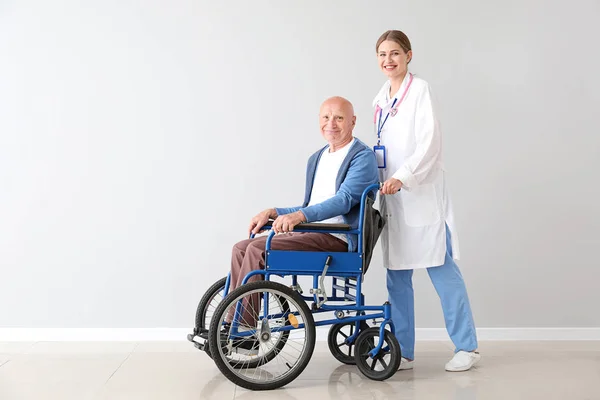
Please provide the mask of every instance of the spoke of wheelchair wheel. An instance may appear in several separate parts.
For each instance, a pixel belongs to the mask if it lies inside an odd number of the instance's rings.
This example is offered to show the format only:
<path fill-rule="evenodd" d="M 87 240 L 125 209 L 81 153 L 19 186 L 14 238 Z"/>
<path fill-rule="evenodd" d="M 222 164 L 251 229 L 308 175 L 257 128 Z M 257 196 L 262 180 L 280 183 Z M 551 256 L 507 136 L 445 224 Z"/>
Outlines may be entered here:
<path fill-rule="evenodd" d="M 222 300 L 223 298 L 223 296 L 219 294 L 218 294 L 209 302 L 208 307 L 208 308 L 212 308 L 214 310 Z M 213 301 L 214 303 L 216 299 L 216 305 L 213 305 Z"/>
<path fill-rule="evenodd" d="M 304 347 L 303 343 L 306 341 L 306 337 L 294 339 L 290 337 L 292 336 L 290 334 L 286 343 L 290 343 L 289 344 L 292 348 L 296 350 L 304 348 Z"/>
<path fill-rule="evenodd" d="M 296 365 L 298 360 L 293 361 L 288 358 L 283 352 L 279 351 L 278 350 L 276 358 L 277 361 L 278 369 L 284 373 L 291 368 L 292 368 Z"/>
<path fill-rule="evenodd" d="M 277 372 L 278 375 L 283 375 L 298 364 L 299 357 L 295 357 L 294 356 L 292 360 L 288 355 L 283 352 L 276 350 L 276 355 L 274 359 L 276 362 L 276 366 L 272 366 Z"/>
<path fill-rule="evenodd" d="M 219 304 L 223 298 L 219 293 L 218 297 L 220 297 L 220 298 L 216 304 L 217 305 L 213 305 L 214 300 L 215 302 L 216 296 L 209 303 L 207 307 L 205 318 L 205 321 L 211 320 L 214 315 L 214 312 Z M 204 323 L 207 325 L 209 324 Z"/>
<path fill-rule="evenodd" d="M 238 366 L 244 363 L 246 361 L 239 359 L 241 360 L 237 360 L 234 365 L 234 367 Z"/>
<path fill-rule="evenodd" d="M 368 359 L 370 357 L 369 354 L 375 347 L 374 345 L 371 345 L 371 343 L 367 343 L 368 349 L 362 351 L 366 351 L 364 352 L 365 353 L 361 352 L 361 357 L 366 357 Z"/>
<path fill-rule="evenodd" d="M 268 315 L 262 317 L 267 319 L 267 324 L 271 330 L 271 338 L 266 342 L 260 342 L 258 335 L 260 329 L 245 319 L 242 315 L 247 314 L 260 316 L 264 308 L 264 304 L 260 304 L 260 312 L 257 311 L 250 301 L 250 296 L 259 293 L 249 293 L 229 306 L 235 309 L 239 300 L 247 302 L 238 318 L 238 323 L 247 326 L 253 326 L 256 330 L 254 335 L 250 336 L 239 337 L 235 340 L 242 342 L 249 340 L 255 341 L 259 339 L 259 353 L 263 353 L 258 359 L 246 360 L 248 359 L 233 360 L 230 365 L 243 367 L 235 373 L 242 374 L 253 380 L 270 380 L 269 376 L 277 378 L 285 374 L 298 363 L 305 349 L 306 337 L 294 339 L 291 336 L 292 331 L 284 332 L 273 332 L 272 330 L 286 325 L 286 314 L 291 313 L 302 315 L 299 311 L 294 312 L 289 306 L 284 308 L 282 302 L 286 298 L 281 295 L 267 291 L 271 297 L 268 306 Z M 276 361 L 273 366 L 264 370 L 267 376 L 263 377 L 263 366 L 270 361 Z M 248 363 L 259 361 L 257 368 L 250 368 Z M 285 340 L 284 345 L 278 348 L 279 340 Z M 231 340 L 231 333 L 227 338 Z M 299 330 L 306 332 L 305 328 Z M 287 339 L 282 339 L 285 334 Z M 251 373 L 250 369 L 255 369 Z"/>
<path fill-rule="evenodd" d="M 278 364 L 279 365 L 284 366 L 281 364 L 283 364 L 281 360 L 279 360 L 279 356 L 281 356 L 281 357 L 286 364 L 286 366 L 288 365 L 292 366 L 296 364 L 297 360 L 293 362 L 289 362 L 291 361 L 286 357 L 286 352 L 285 354 L 282 350 L 274 349 L 276 356 L 274 359 L 277 360 Z"/>
<path fill-rule="evenodd" d="M 289 336 L 286 342 L 286 347 L 290 347 L 291 349 L 296 351 L 298 352 L 302 352 L 302 350 L 306 341 L 306 337 L 301 338 L 293 339 Z"/>
<path fill-rule="evenodd" d="M 384 369 L 387 369 L 388 364 L 385 361 L 383 357 L 382 357 L 378 359 L 380 360 L 379 361 L 382 365 Z"/>
<path fill-rule="evenodd" d="M 249 314 L 253 316 L 257 315 L 258 314 L 257 311 L 251 303 L 250 298 L 250 296 L 248 296 L 248 302 L 247 306 L 249 309 Z M 256 324 L 250 324 L 247 320 L 243 319 L 245 320 L 243 321 L 246 326 L 250 326 L 254 328 L 256 328 Z M 243 311 L 243 307 L 242 305 L 242 309 Z M 243 316 L 243 312 L 242 310 L 242 314 Z"/>
<path fill-rule="evenodd" d="M 297 344 L 288 340 L 286 343 L 286 345 L 284 348 L 289 346 L 287 345 L 290 344 L 292 344 L 292 346 L 290 346 L 289 347 L 299 355 L 301 354 L 304 347 L 299 344 Z M 283 354 L 288 354 L 292 356 L 294 356 L 289 351 Z M 281 350 L 277 350 L 277 351 L 280 355 L 283 351 L 283 349 Z M 300 346 L 300 348 L 299 350 L 297 347 L 294 346 Z M 285 359 L 288 361 L 290 360 Z"/>
<path fill-rule="evenodd" d="M 274 348 L 275 355 L 274 359 L 277 363 L 277 365 L 281 368 L 283 364 L 282 359 L 281 361 L 280 357 L 281 351 L 276 348 Z M 281 357 L 283 360 L 284 361 L 288 362 L 284 355 L 281 355 Z"/>
<path fill-rule="evenodd" d="M 373 372 L 375 369 L 375 367 L 377 362 L 377 358 L 376 356 L 373 360 L 372 364 L 371 364 L 370 368 Z"/>
<path fill-rule="evenodd" d="M 260 379 L 260 375 L 262 371 L 261 368 L 255 368 L 253 372 L 252 377 L 254 379 L 256 375 L 257 371 L 259 373 L 259 377 Z M 246 368 L 246 372 L 248 369 L 250 368 Z"/>
<path fill-rule="evenodd" d="M 374 340 L 372 344 L 371 342 L 368 343 L 369 349 L 368 351 L 370 352 L 371 350 L 375 349 L 376 346 L 375 345 Z"/>
<path fill-rule="evenodd" d="M 242 365 L 243 365 L 249 362 L 249 356 L 237 353 L 238 356 L 240 356 L 240 360 L 239 358 L 233 365 L 235 367 Z M 241 342 L 246 342 L 244 341 L 252 340 L 252 336 L 248 336 L 250 337 L 245 337 L 237 339 L 237 340 L 241 340 Z M 243 325 L 245 322 L 247 326 L 248 325 L 246 320 L 242 317 L 241 318 L 242 321 L 240 321 Z M 231 340 L 231 334 L 228 335 L 228 340 Z M 237 303 L 236 301 L 235 303 L 231 306 L 236 307 Z M 231 354 L 235 356 L 236 353 Z M 244 368 L 247 370 L 248 368 L 249 367 Z M 243 311 L 242 314 L 243 316 Z"/>
<path fill-rule="evenodd" d="M 292 355 L 287 352 L 283 351 L 283 349 L 279 349 L 273 344 L 273 352 L 275 353 L 275 357 L 272 359 L 276 361 L 278 368 L 284 372 L 286 371 L 286 366 L 288 370 L 290 365 L 292 366 L 296 364 L 299 357 L 302 352 L 296 349 L 292 340 L 288 339 L 285 344 L 284 349 L 286 347 L 291 348 L 300 354 L 297 356 L 292 356 L 297 359 L 294 361 L 292 361 L 288 358 Z"/>

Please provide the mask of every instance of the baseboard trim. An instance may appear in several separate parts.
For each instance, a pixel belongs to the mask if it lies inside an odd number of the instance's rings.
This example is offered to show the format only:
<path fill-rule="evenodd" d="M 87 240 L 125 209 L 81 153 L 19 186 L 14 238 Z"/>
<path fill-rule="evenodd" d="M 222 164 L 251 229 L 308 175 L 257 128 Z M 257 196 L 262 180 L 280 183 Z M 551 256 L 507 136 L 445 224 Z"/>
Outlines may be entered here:
<path fill-rule="evenodd" d="M 477 328 L 478 341 L 562 341 L 595 340 L 600 340 L 600 328 L 592 328 Z M 422 341 L 438 341 L 449 340 L 449 336 L 444 328 L 424 328 L 416 330 L 416 339 Z"/>
<path fill-rule="evenodd" d="M 181 341 L 186 339 L 187 334 L 192 330 L 187 328 L 53 328 L 0 328 L 0 342 L 18 341 L 23 342 L 54 341 Z M 514 341 L 518 340 L 529 341 L 559 341 L 600 340 L 600 327 L 596 328 L 479 328 L 477 332 L 479 341 Z M 445 328 L 422 328 L 416 330 L 416 341 L 449 341 Z M 323 341 L 327 340 L 328 326 L 317 328 L 317 340 Z"/>

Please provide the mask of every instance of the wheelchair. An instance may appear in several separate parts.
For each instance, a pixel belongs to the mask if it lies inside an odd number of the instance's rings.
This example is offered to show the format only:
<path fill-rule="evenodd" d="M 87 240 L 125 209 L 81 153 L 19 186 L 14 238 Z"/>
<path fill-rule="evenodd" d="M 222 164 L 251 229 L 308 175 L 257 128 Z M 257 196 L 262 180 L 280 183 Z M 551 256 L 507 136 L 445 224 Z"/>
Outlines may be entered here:
<path fill-rule="evenodd" d="M 370 260 L 365 251 L 366 232 L 369 221 L 366 217 L 368 211 L 378 212 L 371 207 L 380 184 L 374 184 L 365 189 L 361 197 L 359 224 L 357 230 L 346 224 L 303 223 L 294 228 L 294 232 L 311 232 L 356 234 L 358 238 L 357 251 L 339 252 L 320 252 L 271 250 L 271 243 L 274 233 L 269 223 L 262 229 L 269 230 L 265 250 L 265 269 L 251 272 L 245 277 L 241 286 L 230 292 L 230 277 L 223 278 L 213 284 L 202 297 L 197 309 L 194 331 L 186 338 L 213 359 L 222 374 L 235 384 L 250 390 L 271 390 L 285 386 L 301 374 L 310 361 L 316 343 L 316 327 L 330 325 L 327 342 L 331 354 L 342 363 L 356 365 L 361 373 L 372 380 L 386 380 L 398 370 L 401 358 L 400 346 L 394 334 L 390 304 L 386 302 L 380 306 L 367 306 L 361 290 L 364 276 Z M 304 295 L 297 278 L 302 276 L 313 277 L 309 295 Z M 291 278 L 291 285 L 287 286 L 269 279 L 274 276 Z M 249 278 L 262 274 L 263 280 L 248 282 Z M 369 244 L 371 251 L 378 239 L 378 234 Z M 325 283 L 326 278 L 332 282 L 330 291 Z M 327 315 L 323 318 L 314 319 L 321 314 Z"/>

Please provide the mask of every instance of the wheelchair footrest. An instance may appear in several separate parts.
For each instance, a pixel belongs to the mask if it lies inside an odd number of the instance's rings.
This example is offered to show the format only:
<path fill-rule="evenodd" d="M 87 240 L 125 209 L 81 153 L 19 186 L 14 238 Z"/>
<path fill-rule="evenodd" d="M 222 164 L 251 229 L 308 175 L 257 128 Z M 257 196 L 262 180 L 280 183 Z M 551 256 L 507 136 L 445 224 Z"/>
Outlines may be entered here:
<path fill-rule="evenodd" d="M 194 347 L 195 347 L 200 350 L 203 351 L 205 350 L 205 344 L 200 343 L 196 342 L 194 342 Z"/>
<path fill-rule="evenodd" d="M 208 342 L 207 340 L 203 342 L 194 340 L 195 338 L 199 338 L 201 336 L 194 336 L 190 334 L 189 336 L 188 334 L 188 340 L 193 343 L 194 347 L 202 351 L 207 351 L 208 347 Z"/>
<path fill-rule="evenodd" d="M 208 331 L 204 330 L 196 334 L 188 334 L 187 336 L 187 340 L 193 343 L 196 348 L 200 350 L 204 350 L 207 346 L 208 336 Z M 197 338 L 202 339 L 199 341 L 197 341 Z"/>

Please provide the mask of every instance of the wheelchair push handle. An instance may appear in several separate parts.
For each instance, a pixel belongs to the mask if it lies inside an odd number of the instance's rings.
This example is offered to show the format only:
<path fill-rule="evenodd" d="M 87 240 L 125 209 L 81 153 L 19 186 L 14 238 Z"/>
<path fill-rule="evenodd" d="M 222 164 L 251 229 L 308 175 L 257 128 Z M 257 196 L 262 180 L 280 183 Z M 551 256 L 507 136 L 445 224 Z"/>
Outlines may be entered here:
<path fill-rule="evenodd" d="M 385 182 L 379 182 L 377 185 L 379 190 L 383 187 L 384 183 Z M 398 189 L 398 193 L 399 192 L 403 189 L 399 188 L 401 189 Z M 372 186 L 374 186 L 373 184 Z"/>

